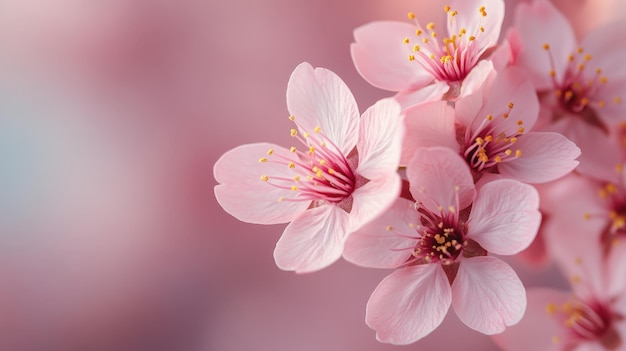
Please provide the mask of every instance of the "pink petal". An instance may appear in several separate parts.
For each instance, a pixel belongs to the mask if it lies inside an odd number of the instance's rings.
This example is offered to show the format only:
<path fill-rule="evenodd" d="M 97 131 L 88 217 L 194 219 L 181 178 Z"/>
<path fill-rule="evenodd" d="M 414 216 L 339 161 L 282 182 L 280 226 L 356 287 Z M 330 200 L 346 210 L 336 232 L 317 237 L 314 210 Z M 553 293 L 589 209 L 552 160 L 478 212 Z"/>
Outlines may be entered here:
<path fill-rule="evenodd" d="M 611 297 L 618 296 L 626 296 L 626 239 L 619 237 L 614 239 L 607 258 L 606 271 L 607 279 L 606 277 L 607 287 L 607 295 Z"/>
<path fill-rule="evenodd" d="M 477 67 L 474 68 L 466 78 L 468 84 L 473 81 L 477 84 L 479 84 L 476 89 L 468 88 L 468 90 L 475 90 L 471 93 L 465 94 L 457 100 L 454 106 L 457 120 L 464 126 L 469 127 L 478 117 L 480 111 L 484 104 L 484 101 L 498 73 L 494 69 L 491 61 L 485 60 L 479 63 Z"/>
<path fill-rule="evenodd" d="M 377 332 L 377 339 L 382 342 L 400 345 L 412 343 L 426 336 L 441 324 L 449 308 L 451 300 L 451 289 L 443 269 L 438 264 L 425 264 L 398 269 L 383 280 L 372 294 L 368 302 L 366 312 L 366 323 Z"/>
<path fill-rule="evenodd" d="M 425 103 L 441 100 L 444 94 L 449 91 L 450 88 L 447 82 L 441 81 L 437 81 L 423 87 L 413 90 L 406 90 L 399 93 L 394 97 L 401 105 L 402 109 L 408 108 Z"/>
<path fill-rule="evenodd" d="M 582 120 L 577 116 L 566 115 L 547 129 L 562 134 L 578 146 L 582 152 L 578 159 L 580 163 L 577 169 L 579 172 L 597 179 L 602 179 L 610 181 L 615 180 L 616 176 L 615 167 L 621 160 L 621 155 L 616 152 L 606 152 L 606 150 L 615 150 L 617 147 L 607 135 L 598 128 L 591 126 Z"/>
<path fill-rule="evenodd" d="M 477 124 L 483 123 L 484 117 L 490 114 L 494 116 L 494 120 L 490 123 L 497 126 L 497 132 L 503 132 L 507 135 L 514 135 L 520 127 L 518 123 L 522 122 L 522 126 L 526 131 L 530 131 L 537 119 L 539 112 L 539 102 L 534 87 L 527 77 L 528 73 L 516 67 L 511 67 L 499 72 L 488 92 L 486 92 L 483 108 L 475 120 L 472 130 L 476 130 Z M 509 111 L 508 103 L 513 103 L 513 108 Z M 502 113 L 509 113 L 507 118 L 502 117 Z"/>
<path fill-rule="evenodd" d="M 623 35 L 626 31 L 626 24 L 622 21 L 616 21 L 599 27 L 591 31 L 585 36 L 581 42 L 581 46 L 585 51 L 585 53 L 590 54 L 592 58 L 590 62 L 594 67 L 602 68 L 603 74 L 608 77 L 609 81 L 616 79 L 622 80 L 626 79 L 626 65 L 623 64 L 623 59 L 626 55 L 626 47 L 622 45 L 616 45 L 616 43 L 620 43 L 624 40 Z M 594 78 L 595 70 L 588 71 L 589 78 Z"/>
<path fill-rule="evenodd" d="M 302 132 L 312 133 L 317 126 L 321 127 L 322 132 L 336 144 L 345 156 L 352 150 L 358 141 L 359 111 L 355 99 L 346 84 L 335 73 L 323 68 L 313 68 L 309 63 L 303 63 L 296 67 L 289 80 L 287 90 L 287 103 L 289 112 L 295 117 L 295 122 L 302 128 Z"/>
<path fill-rule="evenodd" d="M 528 305 L 523 318 L 519 323 L 506 329 L 503 333 L 493 336 L 494 342 L 504 350 L 511 351 L 526 351 L 531 350 L 554 351 L 562 351 L 564 347 L 564 343 L 568 341 L 567 332 L 566 328 L 562 320 L 553 317 L 549 312 L 548 306 L 561 306 L 566 303 L 569 299 L 570 294 L 558 290 L 542 288 L 532 288 L 527 291 L 527 295 Z"/>
<path fill-rule="evenodd" d="M 561 82 L 567 63 L 567 57 L 574 52 L 577 46 L 577 42 L 572 28 L 568 20 L 548 1 L 539 0 L 531 2 L 533 4 L 519 3 L 515 15 L 515 27 L 523 44 L 523 48 L 518 57 L 517 64 L 528 70 L 528 74 L 537 90 L 549 89 L 553 85 L 552 78 L 549 74 L 551 69 L 555 70 L 557 80 Z M 550 62 L 550 55 L 543 47 L 545 43 L 550 45 L 550 53 L 553 57 L 554 67 Z"/>
<path fill-rule="evenodd" d="M 580 150 L 575 144 L 559 133 L 547 132 L 532 132 L 526 134 L 519 138 L 514 147 L 522 151 L 521 156 L 517 159 L 499 164 L 498 169 L 502 175 L 528 183 L 543 183 L 555 180 L 567 174 L 575 168 L 579 163 L 576 159 L 580 154 Z"/>
<path fill-rule="evenodd" d="M 359 158 L 358 165 L 356 173 L 370 180 L 396 172 L 400 159 L 402 137 L 404 133 L 403 119 L 400 113 L 400 107 L 398 103 L 392 99 L 386 99 L 379 101 L 367 110 L 365 112 L 361 118 L 357 147 Z"/>
<path fill-rule="evenodd" d="M 511 179 L 500 179 L 488 183 L 481 187 L 473 204 L 469 220 L 469 227 L 467 237 L 476 241 L 488 251 L 500 255 L 513 255 L 527 248 L 536 236 L 541 220 L 541 215 L 539 211 L 539 196 L 537 192 L 532 186 Z"/>
<path fill-rule="evenodd" d="M 452 206 L 460 210 L 470 205 L 475 195 L 474 183 L 469 169 L 466 163 L 456 152 L 444 147 L 418 148 L 407 167 L 407 175 L 410 185 L 410 190 L 415 200 L 422 203 L 430 212 L 439 213 L 441 205 L 445 210 Z"/>
<path fill-rule="evenodd" d="M 485 87 L 487 83 L 486 82 L 490 81 L 495 76 L 495 72 L 493 62 L 490 60 L 481 60 L 470 72 L 462 82 L 461 91 L 458 98 L 462 98 L 477 92 Z M 478 95 L 482 98 L 481 94 Z"/>
<path fill-rule="evenodd" d="M 343 256 L 346 260 L 360 266 L 378 268 L 397 268 L 406 262 L 407 258 L 411 257 L 412 249 L 416 243 L 416 239 L 410 238 L 416 236 L 416 230 L 408 225 L 412 223 L 418 223 L 419 217 L 413 202 L 399 197 L 391 208 L 364 226 L 359 230 L 349 235 L 346 241 Z"/>
<path fill-rule="evenodd" d="M 283 270 L 294 271 L 298 273 L 306 273 L 322 269 L 330 265 L 341 257 L 345 239 L 349 229 L 349 222 L 348 213 L 335 205 L 323 205 L 306 211 L 288 225 L 276 245 L 274 256 L 277 266 Z"/>
<path fill-rule="evenodd" d="M 450 35 L 458 34 L 459 28 L 467 28 L 469 35 L 476 36 L 475 44 L 482 48 L 487 48 L 496 44 L 499 37 L 505 11 L 505 5 L 503 0 L 454 0 L 450 2 L 452 9 L 458 11 L 458 15 L 455 16 L 456 24 L 456 31 L 448 23 L 448 31 Z M 487 16 L 483 17 L 479 11 L 480 6 L 484 6 Z M 484 32 L 478 31 L 479 27 L 484 27 Z"/>
<path fill-rule="evenodd" d="M 241 221 L 260 224 L 272 224 L 289 222 L 309 206 L 310 201 L 279 201 L 280 197 L 288 198 L 293 196 L 293 192 L 289 189 L 280 189 L 260 179 L 263 175 L 292 178 L 295 174 L 286 165 L 269 162 L 262 163 L 258 160 L 263 157 L 270 158 L 267 154 L 268 150 L 273 149 L 275 154 L 271 157 L 294 157 L 289 151 L 277 145 L 268 143 L 259 143 L 239 146 L 227 152 L 218 159 L 214 166 L 214 177 L 221 184 L 216 186 L 214 190 L 217 201 L 225 211 Z"/>
<path fill-rule="evenodd" d="M 405 111 L 405 135 L 403 141 L 402 150 L 401 165 L 407 165 L 417 149 L 422 147 L 439 146 L 447 147 L 456 152 L 459 152 L 459 145 L 456 139 L 455 120 L 454 109 L 445 101 L 439 101 L 425 104 L 414 107 Z"/>
<path fill-rule="evenodd" d="M 497 258 L 488 256 L 480 256 L 461 260 L 456 277 L 452 285 L 453 300 L 452 305 L 457 315 L 467 326 L 484 334 L 491 335 L 503 332 L 506 326 L 511 326 L 520 321 L 526 308 L 526 296 L 524 287 L 516 274 L 509 265 Z"/>
<path fill-rule="evenodd" d="M 403 43 L 404 38 L 414 37 L 415 26 L 408 23 L 387 21 L 389 22 L 372 22 L 355 29 L 354 35 L 356 42 L 351 45 L 352 58 L 358 71 L 364 79 L 374 86 L 383 89 L 393 91 L 401 91 L 417 89 L 426 85 L 433 80 L 433 77 L 420 68 L 416 62 L 409 61 L 408 57 L 412 54 L 412 46 Z"/>
<path fill-rule="evenodd" d="M 352 231 L 356 230 L 369 221 L 386 211 L 400 195 L 401 187 L 401 178 L 397 173 L 393 173 L 384 177 L 380 177 L 372 180 L 355 190 L 352 195 L 352 207 L 350 211 L 350 223 Z"/>

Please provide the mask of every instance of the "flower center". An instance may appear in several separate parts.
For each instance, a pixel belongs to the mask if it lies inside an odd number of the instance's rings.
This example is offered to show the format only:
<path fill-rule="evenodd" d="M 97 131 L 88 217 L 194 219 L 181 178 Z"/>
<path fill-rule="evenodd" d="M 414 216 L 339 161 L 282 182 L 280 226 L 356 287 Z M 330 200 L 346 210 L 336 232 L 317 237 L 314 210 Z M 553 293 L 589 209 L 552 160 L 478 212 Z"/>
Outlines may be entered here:
<path fill-rule="evenodd" d="M 513 149 L 513 145 L 517 140 L 525 131 L 522 120 L 518 120 L 513 128 L 511 128 L 512 123 L 507 120 L 514 105 L 512 102 L 508 104 L 508 110 L 495 116 L 491 114 L 488 114 L 471 136 L 471 128 L 467 128 L 466 135 L 465 150 L 463 154 L 468 164 L 474 171 L 481 172 L 502 162 L 507 162 L 515 159 L 521 157 L 522 153 L 521 149 Z"/>
<path fill-rule="evenodd" d="M 601 100 L 602 92 L 608 81 L 601 68 L 597 67 L 591 72 L 589 67 L 592 65 L 592 55 L 584 53 L 584 48 L 578 48 L 576 52 L 568 56 L 567 64 L 562 76 L 558 78 L 555 68 L 555 59 L 551 51 L 549 43 L 542 46 L 548 53 L 551 67 L 549 74 L 552 80 L 554 88 L 554 92 L 559 106 L 565 111 L 570 113 L 583 115 L 586 110 L 590 108 L 596 109 L 604 107 L 608 102 L 602 99 Z M 619 104 L 623 101 L 620 96 L 616 96 L 612 99 L 612 103 Z"/>
<path fill-rule="evenodd" d="M 479 46 L 476 42 L 476 38 L 484 33 L 485 29 L 482 24 L 482 18 L 487 17 L 487 11 L 483 5 L 478 10 L 481 19 L 474 28 L 457 28 L 457 22 L 455 18 L 459 13 L 448 6 L 444 6 L 449 24 L 450 37 L 445 37 L 439 42 L 434 23 L 428 23 L 425 28 L 420 26 L 412 12 L 408 14 L 409 19 L 415 20 L 417 28 L 414 39 L 404 38 L 403 43 L 411 45 L 412 41 L 417 41 L 412 47 L 412 53 L 408 56 L 409 60 L 417 62 L 437 80 L 452 83 L 462 81 L 476 64 L 487 48 Z"/>
<path fill-rule="evenodd" d="M 415 246 L 413 253 L 415 263 L 440 263 L 444 265 L 449 265 L 455 262 L 461 253 L 466 245 L 465 236 L 466 226 L 460 222 L 456 211 L 452 208 L 446 212 L 442 210 L 439 214 L 435 214 L 420 206 L 417 211 L 419 212 L 421 223 L 416 226 L 416 230 L 420 236 Z"/>
<path fill-rule="evenodd" d="M 353 170 L 353 165 L 349 160 L 358 157 L 355 155 L 345 156 L 335 144 L 322 132 L 321 127 L 317 126 L 311 133 L 298 126 L 303 135 L 299 134 L 297 129 L 291 129 L 290 133 L 292 137 L 296 138 L 307 147 L 307 151 L 301 151 L 294 147 L 289 148 L 290 154 L 286 155 L 277 153 L 272 149 L 268 150 L 267 155 L 258 160 L 263 163 L 277 163 L 283 165 L 291 170 L 293 174 L 291 177 L 280 176 L 262 175 L 260 179 L 275 187 L 283 189 L 290 189 L 294 195 L 290 197 L 281 197 L 278 201 L 320 201 L 338 203 L 349 198 L 357 185 L 357 177 Z M 294 121 L 296 117 L 290 116 L 290 120 Z"/>
<path fill-rule="evenodd" d="M 587 341 L 597 341 L 612 351 L 622 343 L 619 335 L 613 328 L 613 317 L 609 308 L 602 303 L 594 302 L 586 303 L 574 298 L 560 306 L 552 303 L 547 305 L 546 309 L 549 315 L 563 321 L 564 325 L 568 328 L 568 339 L 576 343 Z M 557 344 L 560 340 L 555 336 L 554 340 Z"/>
<path fill-rule="evenodd" d="M 626 237 L 626 188 L 622 185 L 617 185 L 613 183 L 607 183 L 599 188 L 598 195 L 606 202 L 605 210 L 597 213 L 585 213 L 584 218 L 588 220 L 592 218 L 598 218 L 606 222 L 606 226 L 602 234 L 601 239 L 603 243 L 607 248 L 617 240 L 619 236 Z M 620 163 L 617 168 L 620 174 L 623 172 L 623 167 Z"/>

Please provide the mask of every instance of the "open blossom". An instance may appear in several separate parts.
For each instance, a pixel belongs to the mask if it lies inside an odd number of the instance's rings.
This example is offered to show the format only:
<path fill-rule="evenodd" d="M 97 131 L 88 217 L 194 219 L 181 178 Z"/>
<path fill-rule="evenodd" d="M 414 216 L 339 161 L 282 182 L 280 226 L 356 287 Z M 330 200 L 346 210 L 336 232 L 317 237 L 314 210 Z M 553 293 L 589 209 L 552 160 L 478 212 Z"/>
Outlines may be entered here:
<path fill-rule="evenodd" d="M 535 87 L 542 99 L 542 117 L 536 128 L 560 132 L 578 145 L 582 151 L 580 168 L 586 168 L 592 171 L 603 163 L 615 164 L 615 160 L 611 154 L 602 151 L 607 148 L 606 142 L 607 136 L 612 126 L 626 119 L 626 104 L 622 103 L 626 89 L 626 67 L 623 63 L 626 51 L 625 23 L 616 23 L 597 28 L 589 32 L 579 43 L 569 22 L 548 0 L 534 0 L 531 4 L 521 3 L 515 11 L 515 27 L 509 36 L 514 55 L 513 64 L 526 69 Z"/>
<path fill-rule="evenodd" d="M 396 97 L 405 108 L 429 100 L 439 100 L 443 98 L 451 100 L 470 93 L 479 86 L 486 77 L 487 67 L 480 62 L 489 50 L 494 47 L 498 40 L 504 15 L 504 2 L 500 0 L 455 0 L 443 9 L 447 12 L 447 35 L 437 30 L 432 22 L 423 27 L 416 19 L 414 14 L 409 13 L 409 18 L 415 20 L 414 24 L 402 22 L 386 21 L 373 22 L 357 28 L 354 33 L 355 41 L 351 48 L 353 60 L 358 71 L 371 84 L 382 89 L 398 92 Z"/>
<path fill-rule="evenodd" d="M 417 148 L 438 145 L 448 147 L 462 155 L 477 179 L 486 173 L 496 173 L 506 178 L 510 178 L 530 183 L 542 183 L 554 180 L 567 174 L 578 165 L 576 158 L 580 155 L 580 151 L 576 145 L 560 134 L 553 132 L 535 132 L 531 130 L 537 119 L 539 107 L 535 91 L 525 72 L 517 68 L 508 68 L 497 72 L 491 68 L 489 77 L 481 88 L 472 94 L 457 100 L 453 108 L 445 102 L 432 102 L 407 109 L 405 122 L 407 135 L 403 143 L 401 163 L 406 164 Z"/>
<path fill-rule="evenodd" d="M 515 273 L 504 261 L 486 254 L 513 255 L 526 248 L 535 237 L 541 217 L 538 208 L 538 195 L 532 186 L 509 179 L 499 179 L 487 183 L 477 190 L 468 167 L 459 155 L 444 146 L 418 149 L 406 170 L 411 192 L 416 202 L 400 198 L 390 210 L 352 234 L 347 240 L 344 255 L 347 260 L 362 266 L 378 268 L 397 268 L 382 281 L 372 294 L 367 305 L 366 323 L 377 332 L 378 341 L 396 344 L 406 344 L 414 342 L 425 336 L 440 325 L 451 304 L 460 319 L 471 328 L 486 334 L 495 334 L 516 323 L 522 318 L 526 304 L 525 289 Z"/>
<path fill-rule="evenodd" d="M 215 195 L 221 206 L 230 214 L 242 221 L 261 224 L 270 224 L 290 222 L 276 246 L 274 257 L 280 269 L 307 272 L 324 268 L 341 257 L 346 236 L 391 205 L 400 192 L 400 179 L 397 171 L 403 131 L 399 105 L 392 99 L 381 100 L 371 107 L 360 118 L 355 100 L 345 83 L 331 71 L 303 63 L 296 68 L 288 82 L 287 99 L 290 118 L 297 126 L 291 130 L 291 136 L 300 141 L 304 147 L 287 149 L 270 143 L 259 143 L 240 146 L 225 153 L 214 165 L 214 176 L 220 184 L 215 187 Z"/>
<path fill-rule="evenodd" d="M 606 255 L 602 247 L 595 242 L 595 236 L 578 236 L 575 241 L 563 235 L 557 240 L 552 239 L 551 252 L 557 262 L 568 277 L 571 284 L 571 291 L 564 291 L 548 288 L 533 288 L 528 291 L 528 307 L 522 322 L 493 337 L 496 343 L 506 350 L 515 351 L 536 350 L 555 351 L 588 350 L 607 351 L 626 350 L 626 240 L 620 239 L 614 242 L 612 250 Z"/>

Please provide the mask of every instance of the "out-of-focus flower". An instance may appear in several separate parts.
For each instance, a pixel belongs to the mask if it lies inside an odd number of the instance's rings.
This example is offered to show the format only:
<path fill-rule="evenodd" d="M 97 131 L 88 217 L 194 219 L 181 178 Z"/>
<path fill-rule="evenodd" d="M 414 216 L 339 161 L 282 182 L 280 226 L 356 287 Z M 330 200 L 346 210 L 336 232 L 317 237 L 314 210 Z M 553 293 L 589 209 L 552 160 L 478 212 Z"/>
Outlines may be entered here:
<path fill-rule="evenodd" d="M 514 271 L 504 261 L 486 254 L 513 255 L 527 247 L 535 236 L 539 225 L 538 194 L 531 186 L 509 179 L 493 180 L 476 190 L 469 168 L 458 154 L 444 147 L 418 149 L 407 170 L 411 193 L 417 204 L 402 198 L 388 211 L 350 236 L 346 244 L 344 257 L 353 263 L 368 267 L 398 269 L 382 281 L 372 294 L 367 306 L 366 320 L 369 326 L 377 331 L 377 340 L 395 344 L 407 344 L 417 341 L 431 332 L 442 322 L 451 304 L 459 318 L 469 327 L 486 334 L 498 333 L 521 320 L 526 304 L 524 287 Z"/>
<path fill-rule="evenodd" d="M 502 334 L 494 336 L 494 340 L 504 349 L 512 351 L 533 350 L 559 351 L 580 350 L 623 350 L 626 345 L 626 305 L 624 272 L 626 268 L 626 241 L 618 240 L 613 243 L 613 250 L 606 256 L 602 247 L 596 243 L 593 235 L 580 236 L 575 240 L 562 240 L 552 242 L 551 252 L 571 282 L 571 292 L 547 288 L 536 288 L 528 290 L 528 306 L 526 314 L 520 323 L 508 329 Z"/>
<path fill-rule="evenodd" d="M 569 22 L 549 1 L 535 0 L 531 4 L 521 3 L 516 9 L 514 29 L 508 34 L 514 53 L 513 64 L 522 67 L 526 70 L 541 98 L 542 108 L 541 117 L 536 129 L 560 132 L 578 145 L 582 151 L 580 170 L 593 170 L 606 163 L 614 165 L 617 161 L 609 154 L 602 151 L 608 147 L 606 143 L 608 132 L 615 124 L 626 119 L 626 104 L 622 103 L 626 90 L 626 68 L 623 64 L 623 58 L 626 54 L 626 44 L 623 34 L 626 28 L 622 22 L 616 22 L 590 31 L 579 43 Z"/>
<path fill-rule="evenodd" d="M 277 244 L 274 256 L 277 264 L 281 269 L 308 272 L 326 267 L 341 257 L 345 237 L 391 205 L 400 192 L 400 177 L 396 172 L 400 155 L 401 139 L 403 131 L 399 105 L 391 99 L 381 100 L 366 111 L 361 118 L 354 98 L 345 83 L 331 71 L 303 63 L 296 68 L 289 81 L 287 92 L 287 105 L 297 129 L 291 129 L 291 135 L 303 143 L 306 150 L 298 150 L 295 146 L 288 149 L 273 144 L 263 143 L 243 145 L 227 152 L 214 165 L 214 176 L 220 184 L 215 187 L 215 195 L 221 206 L 229 213 L 242 221 L 261 224 L 270 224 L 290 222 Z"/>
<path fill-rule="evenodd" d="M 497 173 L 504 177 L 531 183 L 541 183 L 551 181 L 567 174 L 579 164 L 575 159 L 581 154 L 576 145 L 560 134 L 552 132 L 532 132 L 531 129 L 536 121 L 539 108 L 534 88 L 521 69 L 509 68 L 496 73 L 493 69 L 484 85 L 475 93 L 457 100 L 454 109 L 445 102 L 435 102 L 417 106 L 406 111 L 407 136 L 404 141 L 401 163 L 406 163 L 417 148 L 437 145 L 446 146 L 461 154 L 477 177 L 485 173 Z"/>
<path fill-rule="evenodd" d="M 371 84 L 382 89 L 398 92 L 397 99 L 406 107 L 432 100 L 446 99 L 453 100 L 470 93 L 480 86 L 489 72 L 488 67 L 480 62 L 497 43 L 504 15 L 504 2 L 500 0 L 470 0 L 468 1 L 451 1 L 451 5 L 444 8 L 447 14 L 447 36 L 441 36 L 441 32 L 436 32 L 434 22 L 428 23 L 424 28 L 416 19 L 415 24 L 387 21 L 373 22 L 357 28 L 354 33 L 355 41 L 351 50 L 354 62 L 361 75 Z M 409 12 L 409 19 L 415 19 L 415 15 Z"/>

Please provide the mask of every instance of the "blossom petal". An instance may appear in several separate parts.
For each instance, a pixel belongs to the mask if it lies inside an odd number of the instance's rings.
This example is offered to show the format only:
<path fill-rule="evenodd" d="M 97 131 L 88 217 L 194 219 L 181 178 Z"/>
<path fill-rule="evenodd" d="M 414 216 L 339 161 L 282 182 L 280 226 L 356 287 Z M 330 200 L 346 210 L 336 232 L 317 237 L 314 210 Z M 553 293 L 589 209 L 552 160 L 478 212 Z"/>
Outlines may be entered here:
<path fill-rule="evenodd" d="M 345 239 L 349 229 L 349 222 L 348 213 L 335 205 L 323 205 L 306 211 L 288 225 L 276 245 L 274 256 L 277 265 L 280 269 L 302 273 L 311 272 L 325 268 L 341 257 Z"/>
<path fill-rule="evenodd" d="M 310 203 L 306 201 L 279 201 L 280 198 L 288 198 L 293 196 L 293 192 L 289 189 L 281 189 L 261 180 L 261 176 L 266 175 L 273 177 L 285 177 L 290 178 L 294 176 L 293 170 L 285 165 L 272 162 L 258 162 L 261 157 L 271 158 L 266 154 L 271 149 L 274 153 L 271 157 L 293 157 L 289 151 L 277 145 L 268 143 L 259 143 L 239 146 L 227 152 L 218 159 L 214 166 L 214 177 L 220 184 L 215 187 L 214 191 L 217 200 L 224 210 L 239 220 L 250 223 L 265 224 L 285 223 L 290 221 L 306 209 Z"/>
<path fill-rule="evenodd" d="M 475 43 L 481 48 L 488 48 L 495 45 L 498 41 L 505 12 L 505 5 L 503 0 L 452 0 L 450 3 L 452 10 L 458 11 L 458 15 L 454 16 L 455 24 L 453 20 L 448 22 L 448 31 L 450 35 L 458 35 L 459 28 L 467 28 L 469 35 L 476 36 Z M 484 5 L 486 16 L 483 16 L 479 10 Z M 452 28 L 454 23 L 457 28 Z M 484 31 L 478 29 L 482 27 Z"/>
<path fill-rule="evenodd" d="M 539 211 L 539 196 L 537 192 L 532 186 L 511 179 L 499 179 L 488 183 L 481 187 L 473 204 L 469 220 L 469 227 L 467 237 L 476 241 L 488 251 L 501 255 L 513 255 L 527 248 L 536 236 L 541 220 L 541 215 Z"/>
<path fill-rule="evenodd" d="M 401 91 L 417 89 L 430 83 L 434 78 L 423 70 L 416 69 L 416 63 L 409 61 L 408 57 L 412 52 L 412 46 L 402 43 L 404 39 L 415 34 L 415 26 L 408 23 L 388 21 L 378 21 L 369 23 L 357 28 L 354 32 L 355 42 L 351 46 L 351 52 L 354 63 L 358 71 L 364 79 L 374 86 L 383 89 L 393 91 Z"/>
<path fill-rule="evenodd" d="M 528 305 L 523 318 L 519 323 L 506 329 L 503 333 L 492 336 L 495 343 L 503 349 L 510 351 L 526 351 L 531 350 L 554 351 L 561 351 L 568 337 L 566 327 L 562 320 L 553 317 L 552 306 L 562 306 L 569 300 L 570 294 L 562 291 L 544 288 L 532 288 L 527 290 L 527 297 Z"/>
<path fill-rule="evenodd" d="M 405 111 L 406 116 L 405 121 L 405 135 L 403 141 L 402 150 L 401 165 L 407 165 L 417 149 L 422 147 L 439 146 L 447 147 L 456 152 L 459 152 L 459 145 L 456 139 L 455 120 L 455 116 L 453 108 L 445 101 L 438 101 L 417 106 Z"/>
<path fill-rule="evenodd" d="M 555 8 L 549 1 L 539 0 L 530 4 L 520 3 L 516 10 L 514 23 L 522 43 L 523 47 L 517 58 L 517 64 L 528 70 L 528 74 L 537 90 L 550 89 L 553 85 L 553 79 L 550 75 L 550 71 L 554 69 L 556 74 L 554 78 L 558 81 L 562 81 L 568 61 L 568 56 L 573 53 L 577 46 L 577 43 L 573 29 L 566 17 Z M 550 48 L 548 53 L 544 48 L 544 44 L 548 44 Z M 552 55 L 552 64 L 549 56 Z"/>
<path fill-rule="evenodd" d="M 443 81 L 436 81 L 431 84 L 412 90 L 407 90 L 399 92 L 394 98 L 401 104 L 402 109 L 410 108 L 410 107 L 434 101 L 440 101 L 445 94 L 451 89 L 447 82 Z"/>
<path fill-rule="evenodd" d="M 623 35 L 626 31 L 626 24 L 622 21 L 614 21 L 614 22 L 601 26 L 589 32 L 581 41 L 581 46 L 585 51 L 585 53 L 590 54 L 594 66 L 602 69 L 604 75 L 608 76 L 610 82 L 615 79 L 624 80 L 626 77 L 626 65 L 623 64 L 623 59 L 626 55 L 626 47 L 615 44 L 623 41 Z M 596 71 L 590 71 L 589 78 L 596 78 L 592 76 Z"/>
<path fill-rule="evenodd" d="M 481 60 L 469 73 L 463 81 L 461 87 L 461 91 L 458 98 L 462 98 L 477 92 L 482 89 L 486 86 L 488 86 L 487 82 L 495 77 L 495 71 L 493 62 L 490 60 Z M 482 93 L 478 95 L 482 98 Z"/>
<path fill-rule="evenodd" d="M 357 144 L 359 159 L 356 173 L 370 180 L 396 172 L 399 164 L 403 133 L 404 135 L 403 119 L 400 113 L 400 107 L 398 103 L 392 99 L 385 99 L 379 101 L 367 110 L 366 110 L 361 118 L 359 134 L 359 140 Z"/>
<path fill-rule="evenodd" d="M 355 190 L 352 195 L 352 207 L 350 211 L 350 223 L 352 231 L 356 230 L 369 221 L 370 221 L 388 209 L 400 195 L 401 187 L 401 178 L 396 172 L 385 177 L 380 177 L 372 180 Z"/>
<path fill-rule="evenodd" d="M 412 343 L 426 336 L 441 324 L 449 308 L 451 301 L 451 289 L 447 278 L 442 268 L 436 264 L 425 264 L 398 269 L 383 280 L 372 294 L 368 302 L 366 312 L 366 323 L 377 332 L 377 339 L 382 342 L 401 345 Z"/>
<path fill-rule="evenodd" d="M 524 287 L 515 272 L 509 265 L 497 258 L 489 256 L 479 256 L 465 259 L 460 262 L 459 269 L 452 285 L 453 300 L 452 305 L 457 315 L 467 326 L 484 334 L 491 335 L 503 332 L 506 326 L 511 326 L 520 321 L 526 308 L 526 296 Z"/>
<path fill-rule="evenodd" d="M 309 63 L 302 63 L 296 67 L 289 80 L 287 90 L 287 103 L 289 112 L 295 117 L 295 122 L 301 127 L 301 131 L 311 133 L 319 126 L 324 134 L 346 155 L 353 149 L 358 140 L 359 112 L 355 99 L 346 84 L 332 71 L 322 68 L 313 68 Z"/>
<path fill-rule="evenodd" d="M 575 168 L 579 163 L 576 159 L 580 154 L 580 149 L 571 141 L 559 133 L 547 132 L 532 132 L 526 134 L 519 138 L 515 145 L 516 149 L 522 150 L 521 156 L 517 159 L 499 164 L 498 167 L 500 174 L 518 180 L 529 183 L 543 183 L 555 180 L 567 174 Z"/>
<path fill-rule="evenodd" d="M 343 256 L 348 261 L 360 266 L 378 268 L 397 268 L 406 262 L 407 258 L 411 257 L 412 249 L 418 240 L 411 238 L 416 236 L 415 228 L 410 226 L 411 223 L 418 223 L 419 217 L 413 202 L 399 197 L 392 207 L 357 231 L 349 235 L 346 241 Z"/>
<path fill-rule="evenodd" d="M 407 175 L 410 185 L 410 191 L 416 201 L 420 202 L 430 211 L 437 214 L 440 210 L 440 206 L 446 209 L 453 207 L 460 211 L 471 204 L 475 194 L 475 188 L 469 168 L 466 163 L 456 152 L 444 147 L 418 148 L 407 167 Z"/>

